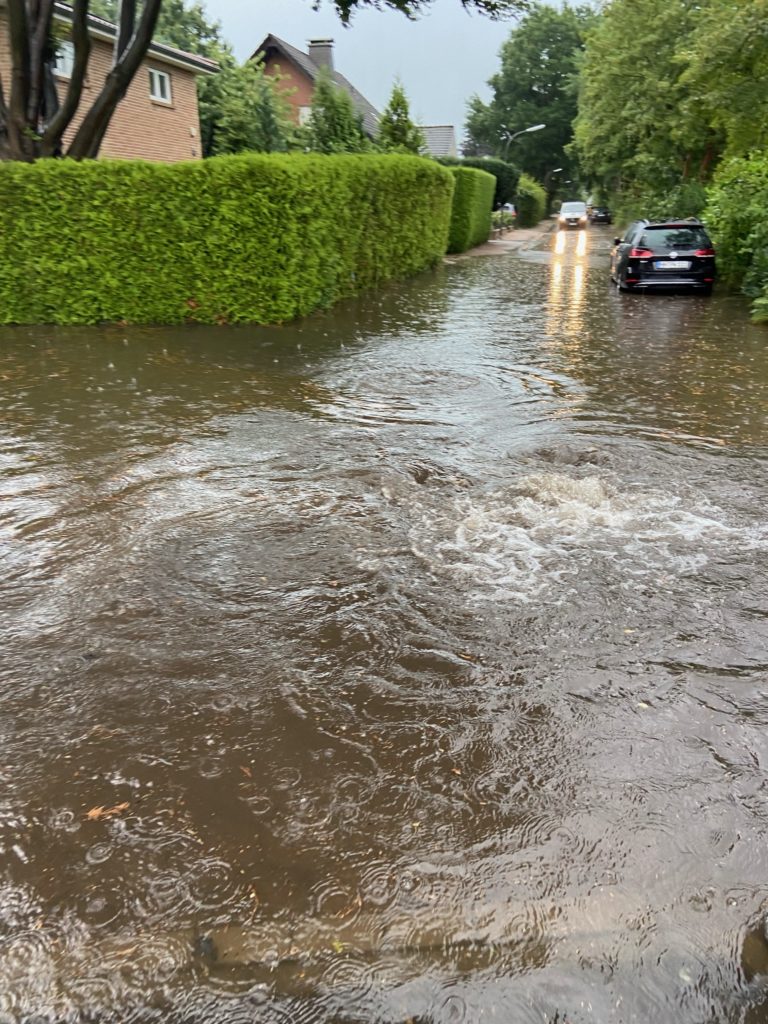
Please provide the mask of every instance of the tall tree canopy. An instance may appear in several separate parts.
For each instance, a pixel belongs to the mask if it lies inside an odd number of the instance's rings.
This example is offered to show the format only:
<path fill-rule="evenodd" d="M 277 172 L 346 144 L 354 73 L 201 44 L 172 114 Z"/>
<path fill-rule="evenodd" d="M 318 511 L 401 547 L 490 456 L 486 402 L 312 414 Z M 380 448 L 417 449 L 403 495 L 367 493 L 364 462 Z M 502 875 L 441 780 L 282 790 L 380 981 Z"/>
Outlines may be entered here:
<path fill-rule="evenodd" d="M 692 33 L 679 41 L 678 60 L 683 67 L 680 81 L 690 94 L 684 114 L 689 117 L 693 106 L 697 107 L 697 115 L 706 120 L 715 135 L 722 137 L 728 156 L 739 156 L 757 149 L 765 150 L 768 140 L 768 0 L 706 0 L 691 10 Z"/>
<path fill-rule="evenodd" d="M 186 10 L 181 0 L 120 0 L 117 8 L 112 0 L 105 0 L 118 27 L 115 39 L 113 65 L 104 83 L 83 96 L 90 49 L 88 14 L 97 13 L 99 0 L 72 0 L 71 36 L 74 48 L 73 70 L 67 87 L 60 96 L 54 74 L 57 47 L 54 28 L 54 0 L 5 0 L 11 67 L 7 82 L 0 79 L 0 160 L 29 160 L 63 154 L 63 138 L 84 98 L 90 102 L 65 155 L 81 159 L 96 157 L 117 105 L 124 96 L 148 51 L 162 11 L 169 12 L 164 18 L 164 36 L 171 44 L 202 51 L 177 34 L 172 12 L 184 9 L 183 32 L 190 31 L 189 9 L 200 14 L 198 45 L 207 44 L 208 24 L 199 3 Z M 341 20 L 347 23 L 356 8 L 366 6 L 395 8 L 412 18 L 429 6 L 433 0 L 330 0 Z M 460 0 L 463 6 L 495 17 L 524 9 L 527 0 Z"/>
<path fill-rule="evenodd" d="M 687 0 L 613 0 L 589 36 L 581 72 L 579 111 L 575 126 L 575 144 L 582 166 L 589 179 L 598 186 L 644 197 L 646 205 L 651 194 L 667 197 L 686 184 L 704 181 L 722 145 L 698 89 L 694 89 L 687 73 L 686 52 L 692 44 L 702 7 Z M 696 210 L 682 208 L 679 194 L 676 199 L 679 216 Z M 700 187 L 691 194 L 704 195 Z"/>
<path fill-rule="evenodd" d="M 470 150 L 508 157 L 530 174 L 543 180 L 555 167 L 568 166 L 569 158 L 564 151 L 572 136 L 572 123 L 576 113 L 577 69 L 586 30 L 596 17 L 590 8 L 563 6 L 560 10 L 543 4 L 533 8 L 519 23 L 501 49 L 501 70 L 489 80 L 494 95 L 488 105 L 475 96 L 470 102 L 467 129 Z M 510 137 L 518 131 L 542 122 L 547 127 L 542 130 L 520 136 L 510 143 Z"/>

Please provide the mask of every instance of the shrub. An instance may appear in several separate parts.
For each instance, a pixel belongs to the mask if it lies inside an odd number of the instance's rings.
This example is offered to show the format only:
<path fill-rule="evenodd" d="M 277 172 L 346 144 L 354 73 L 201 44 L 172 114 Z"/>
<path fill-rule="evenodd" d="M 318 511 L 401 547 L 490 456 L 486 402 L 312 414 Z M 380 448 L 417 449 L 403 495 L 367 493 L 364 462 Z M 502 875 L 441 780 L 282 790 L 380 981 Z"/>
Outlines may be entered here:
<path fill-rule="evenodd" d="M 206 322 L 280 322 L 300 316 L 390 279 L 414 274 L 438 262 L 446 250 L 453 186 L 451 173 L 420 157 L 355 155 L 249 154 L 171 165 L 129 161 L 41 161 L 33 165 L 0 164 L 0 323 L 84 323 L 121 320 L 148 323 Z"/>
<path fill-rule="evenodd" d="M 547 214 L 547 196 L 543 186 L 526 174 L 521 174 L 519 181 L 515 202 L 517 215 L 516 222 L 518 227 L 535 227 Z"/>
<path fill-rule="evenodd" d="M 445 157 L 439 158 L 439 162 L 446 166 L 457 166 L 470 167 L 491 173 L 496 178 L 496 185 L 493 203 L 495 209 L 506 203 L 514 203 L 520 175 L 519 169 L 504 160 L 492 158 L 469 157 L 461 160 L 457 158 Z"/>
<path fill-rule="evenodd" d="M 495 178 L 486 172 L 460 166 L 449 168 L 455 179 L 455 187 L 448 245 L 448 251 L 452 253 L 462 252 L 487 240 L 490 234 L 492 208 L 495 185 Z"/>
<path fill-rule="evenodd" d="M 717 250 L 718 269 L 722 280 L 727 284 L 739 288 L 753 300 L 752 310 L 755 320 L 768 321 L 768 156 L 754 153 L 751 157 L 728 160 L 721 165 L 708 192 L 708 202 L 704 215 Z"/>

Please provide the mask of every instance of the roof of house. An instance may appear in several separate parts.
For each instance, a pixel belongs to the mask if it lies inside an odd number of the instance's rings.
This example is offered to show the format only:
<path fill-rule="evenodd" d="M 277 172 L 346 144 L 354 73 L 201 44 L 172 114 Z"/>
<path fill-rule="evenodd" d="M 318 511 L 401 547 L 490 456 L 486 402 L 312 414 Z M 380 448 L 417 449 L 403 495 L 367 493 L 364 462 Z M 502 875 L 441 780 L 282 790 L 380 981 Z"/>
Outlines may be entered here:
<path fill-rule="evenodd" d="M 270 52 L 282 55 L 298 66 L 311 81 L 315 81 L 322 65 L 314 62 L 309 54 L 302 51 L 276 36 L 269 34 L 254 53 L 253 57 L 263 54 L 269 56 Z M 379 113 L 367 99 L 338 71 L 331 69 L 331 75 L 334 82 L 348 93 L 355 107 L 362 116 L 365 130 L 371 137 L 378 132 Z"/>
<path fill-rule="evenodd" d="M 218 63 L 207 58 L 181 50 L 159 42 L 152 42 L 147 52 L 148 56 L 152 56 L 174 65 L 183 67 L 193 73 L 198 74 L 213 74 L 219 71 Z M 94 15 L 88 14 L 89 31 L 93 36 L 102 38 L 112 41 L 118 32 L 116 26 L 110 22 Z M 72 22 L 72 6 L 57 0 L 54 4 L 54 15 L 59 21 Z M 0 0 L 1 7 L 4 0 Z"/>
<path fill-rule="evenodd" d="M 457 156 L 455 129 L 453 125 L 421 126 L 425 141 L 425 149 L 428 154 L 435 157 L 450 156 Z"/>

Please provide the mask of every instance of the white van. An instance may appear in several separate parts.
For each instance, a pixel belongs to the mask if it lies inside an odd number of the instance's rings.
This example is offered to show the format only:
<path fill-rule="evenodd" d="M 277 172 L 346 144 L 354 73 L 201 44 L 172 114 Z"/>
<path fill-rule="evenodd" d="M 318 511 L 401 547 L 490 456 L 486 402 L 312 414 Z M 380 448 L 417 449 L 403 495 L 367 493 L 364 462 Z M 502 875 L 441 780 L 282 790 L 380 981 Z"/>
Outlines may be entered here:
<path fill-rule="evenodd" d="M 562 203 L 558 219 L 558 228 L 568 228 L 572 227 L 581 228 L 586 227 L 587 223 L 587 208 L 585 203 L 580 201 L 570 201 Z"/>

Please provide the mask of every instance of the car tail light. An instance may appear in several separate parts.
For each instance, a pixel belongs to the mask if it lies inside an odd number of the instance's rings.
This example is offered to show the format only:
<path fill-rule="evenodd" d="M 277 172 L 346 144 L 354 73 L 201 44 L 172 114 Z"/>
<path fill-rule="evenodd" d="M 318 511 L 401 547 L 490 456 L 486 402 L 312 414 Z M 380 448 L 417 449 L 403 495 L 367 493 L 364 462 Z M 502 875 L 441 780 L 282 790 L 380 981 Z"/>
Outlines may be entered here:
<path fill-rule="evenodd" d="M 632 248 L 630 251 L 630 258 L 649 258 L 653 256 L 653 251 L 645 248 Z"/>
<path fill-rule="evenodd" d="M 694 255 L 698 257 L 711 257 L 715 256 L 715 250 L 710 247 L 705 247 L 707 248 L 702 248 L 695 251 Z"/>

